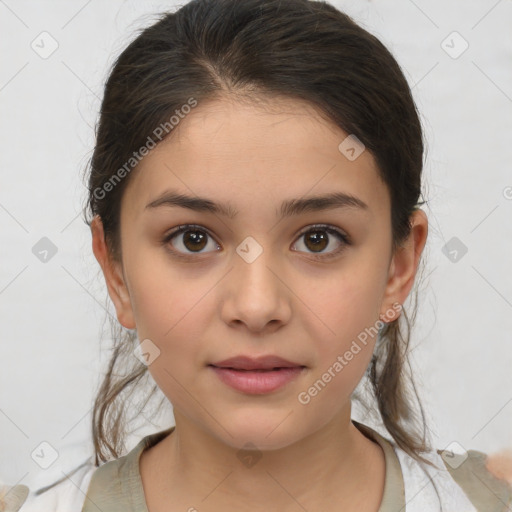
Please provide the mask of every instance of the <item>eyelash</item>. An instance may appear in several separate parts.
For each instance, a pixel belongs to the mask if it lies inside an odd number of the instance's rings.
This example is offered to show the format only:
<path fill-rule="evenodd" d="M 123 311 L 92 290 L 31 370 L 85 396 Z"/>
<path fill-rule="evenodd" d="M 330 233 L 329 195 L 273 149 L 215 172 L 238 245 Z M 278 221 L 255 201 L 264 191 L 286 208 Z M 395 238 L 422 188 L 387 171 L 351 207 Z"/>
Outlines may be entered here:
<path fill-rule="evenodd" d="M 336 256 L 342 251 L 344 250 L 344 246 L 352 244 L 350 237 L 332 226 L 324 224 L 314 224 L 306 228 L 299 233 L 298 239 L 309 232 L 317 230 L 320 231 L 322 230 L 330 234 L 335 235 L 342 244 L 341 247 L 329 253 L 310 253 L 313 259 L 320 260 L 329 259 Z M 203 254 L 199 252 L 195 253 L 184 254 L 169 247 L 169 242 L 178 235 L 188 231 L 198 231 L 208 234 L 206 235 L 214 240 L 214 238 L 207 229 L 199 225 L 191 224 L 184 225 L 180 225 L 165 236 L 162 241 L 162 244 L 166 246 L 167 250 L 177 257 L 187 260 L 193 260 L 197 261 L 197 257 L 193 254 Z"/>

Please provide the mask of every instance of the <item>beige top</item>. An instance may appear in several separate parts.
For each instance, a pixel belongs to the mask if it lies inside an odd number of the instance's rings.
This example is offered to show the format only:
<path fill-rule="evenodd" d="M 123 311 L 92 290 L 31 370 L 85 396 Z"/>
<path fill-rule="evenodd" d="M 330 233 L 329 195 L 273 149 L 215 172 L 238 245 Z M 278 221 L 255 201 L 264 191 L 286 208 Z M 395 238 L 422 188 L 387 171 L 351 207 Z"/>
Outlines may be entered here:
<path fill-rule="evenodd" d="M 145 437 L 126 455 L 104 464 L 96 469 L 92 475 L 83 507 L 81 512 L 96 512 L 100 509 L 104 512 L 148 512 L 139 467 L 140 456 L 143 451 L 156 444 L 174 430 L 175 426 Z M 452 487 L 444 491 L 451 496 L 458 494 L 462 496 L 460 508 L 448 510 L 447 512 L 464 512 L 468 511 L 503 512 L 509 511 L 508 505 L 512 505 L 512 487 L 505 482 L 494 477 L 485 467 L 486 454 L 469 449 L 467 461 L 455 469 L 446 464 L 449 483 Z M 439 510 L 438 504 L 434 509 L 416 501 L 412 504 L 414 496 L 408 498 L 407 510 L 402 468 L 394 444 L 369 427 L 352 419 L 353 424 L 365 435 L 379 444 L 384 451 L 386 472 L 383 498 L 378 512 L 402 512 L 412 510 L 420 510 L 424 512 Z M 436 450 L 439 455 L 442 450 Z"/>

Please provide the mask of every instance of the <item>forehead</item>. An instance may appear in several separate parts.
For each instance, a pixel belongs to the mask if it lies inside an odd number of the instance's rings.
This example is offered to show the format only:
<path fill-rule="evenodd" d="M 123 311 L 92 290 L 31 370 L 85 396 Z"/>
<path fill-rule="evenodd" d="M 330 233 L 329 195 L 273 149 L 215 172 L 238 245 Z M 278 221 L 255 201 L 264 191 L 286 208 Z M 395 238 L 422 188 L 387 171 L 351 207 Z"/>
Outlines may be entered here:
<path fill-rule="evenodd" d="M 280 203 L 284 199 L 298 198 L 305 195 L 318 195 L 338 191 L 354 195 L 369 205 L 372 214 L 377 215 L 389 212 L 389 198 L 387 188 L 379 177 L 373 156 L 366 149 L 353 160 L 354 153 L 344 153 L 347 144 L 353 144 L 351 137 L 307 102 L 290 98 L 268 99 L 261 103 L 222 98 L 199 104 L 181 119 L 170 135 L 153 149 L 140 162 L 130 178 L 130 182 L 124 194 L 123 202 L 135 214 L 142 213 L 146 205 L 168 189 L 178 190 L 184 194 L 210 197 L 219 202 L 228 203 L 239 212 L 250 203 L 268 204 L 273 199 Z M 362 149 L 356 142 L 355 151 Z"/>

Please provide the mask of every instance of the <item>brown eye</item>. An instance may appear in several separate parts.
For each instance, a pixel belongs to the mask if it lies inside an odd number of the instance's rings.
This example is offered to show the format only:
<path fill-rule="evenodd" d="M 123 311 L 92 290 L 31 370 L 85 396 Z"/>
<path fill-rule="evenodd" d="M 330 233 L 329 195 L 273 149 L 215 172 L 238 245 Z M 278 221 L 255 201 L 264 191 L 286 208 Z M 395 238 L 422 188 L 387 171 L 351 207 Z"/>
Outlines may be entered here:
<path fill-rule="evenodd" d="M 206 243 L 206 239 L 208 235 L 196 230 L 192 231 L 184 231 L 183 241 L 183 245 L 189 250 L 194 251 L 201 251 L 205 247 Z"/>
<path fill-rule="evenodd" d="M 305 245 L 311 250 L 315 252 L 320 252 L 324 250 L 328 246 L 329 240 L 329 236 L 325 232 L 316 230 L 306 233 L 305 238 Z"/>
<path fill-rule="evenodd" d="M 330 226 L 319 225 L 317 226 L 313 226 L 302 232 L 299 238 L 303 238 L 304 240 L 303 244 L 306 248 L 306 252 L 310 251 L 314 258 L 328 258 L 336 255 L 343 249 L 345 245 L 350 245 L 349 237 L 341 232 L 337 229 Z M 325 251 L 330 245 L 334 249 L 332 250 Z"/>
<path fill-rule="evenodd" d="M 185 225 L 178 228 L 166 236 L 163 241 L 166 245 L 171 242 L 172 247 L 171 251 L 185 256 L 191 254 L 195 253 L 199 254 L 203 252 L 210 252 L 202 250 L 209 245 L 215 249 L 220 247 L 215 243 L 207 231 L 193 225 Z M 211 239 L 210 243 L 208 239 Z"/>

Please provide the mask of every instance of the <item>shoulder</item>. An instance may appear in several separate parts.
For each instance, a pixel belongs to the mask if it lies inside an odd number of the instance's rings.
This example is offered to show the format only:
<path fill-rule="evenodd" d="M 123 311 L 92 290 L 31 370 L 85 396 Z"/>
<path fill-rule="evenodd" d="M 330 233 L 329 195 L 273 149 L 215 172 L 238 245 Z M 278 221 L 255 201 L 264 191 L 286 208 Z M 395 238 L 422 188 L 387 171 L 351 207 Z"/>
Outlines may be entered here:
<path fill-rule="evenodd" d="M 512 486 L 509 482 L 494 475 L 487 467 L 488 457 L 484 452 L 470 449 L 457 455 L 451 451 L 438 449 L 422 455 L 433 463 L 434 467 L 418 462 L 397 446 L 393 445 L 402 469 L 406 496 L 407 512 L 417 512 L 424 511 L 428 505 L 437 510 L 440 504 L 443 508 L 460 512 L 508 512 L 512 503 Z"/>
<path fill-rule="evenodd" d="M 6 499 L 0 500 L 0 512 L 93 512 L 97 512 L 98 508 L 110 512 L 125 512 L 133 510 L 145 510 L 144 496 L 138 463 L 140 455 L 144 449 L 155 444 L 169 433 L 174 427 L 162 431 L 148 435 L 139 440 L 135 447 L 125 455 L 96 467 L 93 462 L 93 457 L 89 457 L 84 463 L 70 471 L 60 466 L 51 473 L 41 471 L 41 476 L 28 486 L 22 485 L 10 487 L 4 486 L 5 493 L 9 492 Z M 4 503 L 8 504 L 6 509 L 2 511 L 1 506 Z"/>
<path fill-rule="evenodd" d="M 491 512 L 498 512 L 511 510 L 507 507 L 512 504 L 512 484 L 504 479 L 500 478 L 490 471 L 488 463 L 490 458 L 486 453 L 475 450 L 469 450 L 460 454 L 456 454 L 448 450 L 437 450 L 436 452 L 443 461 L 446 469 L 454 481 L 463 489 L 465 493 L 478 510 L 485 510 Z"/>
<path fill-rule="evenodd" d="M 42 479 L 36 479 L 30 486 L 20 485 L 14 486 L 12 490 L 22 487 L 26 488 L 20 494 L 19 490 L 15 495 L 18 500 L 13 503 L 7 501 L 7 505 L 6 512 L 56 512 L 62 510 L 68 512 L 80 512 L 82 507 L 87 488 L 93 474 L 96 468 L 93 463 L 91 458 L 57 480 L 48 485 L 41 486 Z"/>
<path fill-rule="evenodd" d="M 95 499 L 101 499 L 101 503 L 109 503 L 113 500 L 118 506 L 117 499 L 122 493 L 122 480 L 119 476 L 120 469 L 126 461 L 127 455 L 111 461 L 97 467 L 93 464 L 92 458 L 71 473 L 48 485 L 43 487 L 39 485 L 28 487 L 21 484 L 5 490 L 13 490 L 7 496 L 10 501 L 5 501 L 8 505 L 4 512 L 58 512 L 62 511 L 71 512 L 87 512 L 91 510 L 97 511 L 94 501 L 89 498 L 93 495 Z M 108 508 L 109 512 L 112 512 L 118 508 Z"/>
<path fill-rule="evenodd" d="M 123 469 L 135 449 L 128 454 L 107 462 L 96 468 L 91 477 L 84 502 L 83 512 L 97 511 L 99 506 L 101 510 L 109 510 L 109 512 L 114 512 L 124 510 L 128 510 L 127 505 L 124 501 L 126 497 L 125 480 L 123 476 Z"/>
<path fill-rule="evenodd" d="M 0 511 L 5 512 L 17 512 L 26 500 L 29 493 L 29 488 L 25 485 L 20 484 L 12 486 L 0 484 Z"/>
<path fill-rule="evenodd" d="M 93 461 L 94 457 L 91 456 L 77 466 L 77 456 L 87 452 L 88 448 L 73 449 L 69 448 L 61 453 L 58 461 L 51 468 L 38 472 L 28 484 L 11 486 L 0 483 L 0 512 L 97 512 L 100 503 L 110 512 L 134 510 L 144 510 L 144 496 L 139 473 L 138 460 L 141 452 L 147 447 L 151 446 L 167 435 L 174 427 L 140 438 L 135 447 L 125 455 L 96 467 Z"/>
<path fill-rule="evenodd" d="M 112 512 L 126 512 L 130 510 L 146 510 L 145 498 L 139 468 L 140 455 L 144 450 L 153 446 L 169 434 L 175 427 L 171 427 L 162 431 L 147 435 L 140 440 L 127 454 L 106 463 L 96 469 L 92 476 L 82 512 L 97 512 L 98 508 Z"/>
<path fill-rule="evenodd" d="M 92 475 L 96 469 L 94 458 L 91 454 L 91 442 L 86 439 L 81 439 L 74 442 L 68 442 L 60 446 L 57 452 L 58 455 L 52 463 L 46 467 L 32 466 L 28 467 L 25 476 L 14 486 L 3 486 L 7 492 L 4 497 L 0 499 L 0 511 L 4 505 L 5 511 L 19 512 L 80 512 L 87 490 Z"/>

